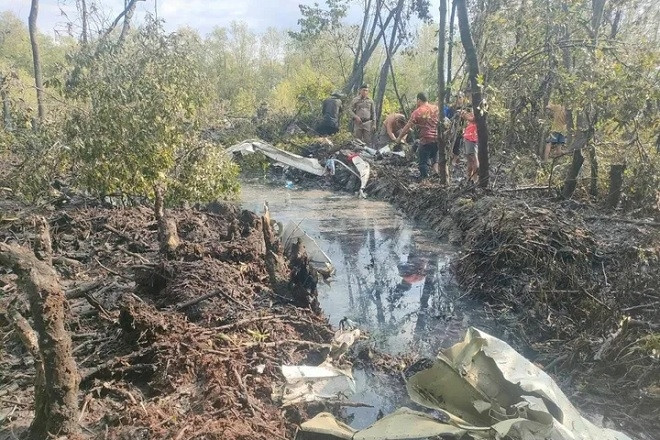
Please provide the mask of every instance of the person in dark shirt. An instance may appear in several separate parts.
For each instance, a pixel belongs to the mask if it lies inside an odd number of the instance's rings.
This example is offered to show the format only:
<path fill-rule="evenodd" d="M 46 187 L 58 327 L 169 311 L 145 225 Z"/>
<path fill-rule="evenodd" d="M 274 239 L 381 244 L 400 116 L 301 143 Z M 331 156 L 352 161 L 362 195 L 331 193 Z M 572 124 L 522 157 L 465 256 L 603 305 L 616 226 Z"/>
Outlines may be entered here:
<path fill-rule="evenodd" d="M 317 127 L 316 131 L 322 136 L 326 136 L 336 134 L 339 130 L 342 111 L 342 103 L 340 93 L 332 93 L 330 97 L 324 100 L 322 104 L 322 120 Z"/>

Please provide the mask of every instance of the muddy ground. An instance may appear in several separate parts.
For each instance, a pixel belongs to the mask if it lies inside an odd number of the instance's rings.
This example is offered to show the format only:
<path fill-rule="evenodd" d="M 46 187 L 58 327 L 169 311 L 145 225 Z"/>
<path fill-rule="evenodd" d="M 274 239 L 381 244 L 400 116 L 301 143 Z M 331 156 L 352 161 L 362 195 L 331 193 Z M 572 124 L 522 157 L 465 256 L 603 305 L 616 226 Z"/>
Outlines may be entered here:
<path fill-rule="evenodd" d="M 484 302 L 484 307 L 506 330 L 505 338 L 519 350 L 554 376 L 584 411 L 603 415 L 605 423 L 643 438 L 660 438 L 660 227 L 653 219 L 642 220 L 623 218 L 590 203 L 556 198 L 554 193 L 544 190 L 478 190 L 464 181 L 445 189 L 432 180 L 415 182 L 415 166 L 398 160 L 372 162 L 372 176 L 367 191 L 369 196 L 389 201 L 413 218 L 432 228 L 463 249 L 451 266 L 460 287 Z M 341 187 L 350 185 L 350 179 L 340 176 L 336 184 Z"/>
<path fill-rule="evenodd" d="M 56 268 L 69 295 L 69 329 L 74 339 L 74 353 L 82 377 L 80 399 L 84 431 L 90 438 L 117 439 L 254 439 L 293 438 L 297 424 L 324 408 L 313 406 L 283 411 L 271 396 L 273 386 L 283 383 L 278 364 L 320 363 L 328 352 L 333 331 L 317 309 L 303 256 L 283 256 L 280 244 L 270 239 L 269 220 L 226 204 L 172 211 L 182 243 L 172 255 L 159 252 L 158 227 L 151 207 L 112 209 L 99 207 L 43 205 L 37 210 L 47 214 L 53 237 Z M 602 415 L 604 424 L 644 439 L 660 438 L 660 317 L 660 240 L 658 227 L 601 219 L 611 215 L 588 203 L 555 200 L 554 194 L 542 191 L 481 191 L 460 182 L 447 189 L 432 181 L 415 182 L 413 165 L 398 159 L 373 162 L 368 196 L 389 201 L 426 226 L 441 233 L 464 250 L 451 267 L 461 287 L 483 301 L 486 310 L 508 330 L 505 339 L 555 377 L 583 410 Z M 32 416 L 34 365 L 4 314 L 0 313 L 0 337 L 3 341 L 0 365 L 0 439 L 20 435 L 28 426 Z M 36 209 L 3 206 L 0 239 L 29 246 L 33 240 L 30 216 Z M 305 178 L 296 173 L 286 176 L 300 183 L 356 191 L 357 178 L 341 170 L 334 179 Z M 399 379 L 403 361 L 362 352 L 355 364 L 380 365 Z M 0 276 L 2 311 L 12 298 L 19 296 L 12 273 L 1 271 Z M 29 316 L 26 304 L 20 311 Z"/>
<path fill-rule="evenodd" d="M 450 188 L 441 186 L 434 178 L 420 182 L 416 165 L 408 158 L 370 158 L 371 176 L 366 191 L 369 197 L 388 201 L 425 227 L 429 227 L 462 250 L 450 267 L 458 283 L 468 294 L 481 300 L 490 316 L 505 329 L 504 339 L 555 377 L 580 408 L 591 414 L 600 414 L 606 426 L 624 430 L 637 438 L 660 439 L 660 221 L 660 212 L 653 218 L 630 218 L 590 201 L 586 189 L 579 186 L 573 200 L 561 200 L 558 188 L 517 187 L 513 177 L 514 171 L 503 156 L 495 159 L 499 164 L 492 177 L 495 189 L 483 190 L 466 181 L 460 166 L 455 169 Z M 301 186 L 321 187 L 358 193 L 359 179 L 338 166 L 334 178 L 319 179 L 294 171 L 285 176 Z M 333 154 L 347 163 L 351 145 Z M 320 145 L 311 154 L 321 160 L 326 157 Z"/>
<path fill-rule="evenodd" d="M 172 210 L 168 215 L 176 221 L 181 244 L 167 255 L 159 250 L 158 226 L 151 207 L 116 209 L 78 206 L 60 209 L 53 205 L 45 206 L 52 237 L 54 263 L 68 298 L 67 328 L 73 337 L 73 351 L 81 378 L 80 394 L 81 422 L 86 437 L 104 439 L 291 439 L 299 422 L 327 407 L 302 406 L 284 410 L 272 396 L 273 388 L 284 383 L 278 365 L 319 364 L 327 357 L 333 331 L 315 307 L 316 279 L 310 276 L 310 267 L 302 251 L 285 256 L 280 241 L 273 237 L 270 219 L 228 204 L 216 203 L 203 208 Z M 17 297 L 21 314 L 30 317 L 24 294 L 17 289 L 15 274 L 0 268 L 0 333 L 2 352 L 0 359 L 0 438 L 12 439 L 26 431 L 33 415 L 34 362 L 22 344 L 6 313 L 8 302 Z M 30 212 L 21 206 L 3 204 L 0 240 L 30 247 L 34 238 Z"/>

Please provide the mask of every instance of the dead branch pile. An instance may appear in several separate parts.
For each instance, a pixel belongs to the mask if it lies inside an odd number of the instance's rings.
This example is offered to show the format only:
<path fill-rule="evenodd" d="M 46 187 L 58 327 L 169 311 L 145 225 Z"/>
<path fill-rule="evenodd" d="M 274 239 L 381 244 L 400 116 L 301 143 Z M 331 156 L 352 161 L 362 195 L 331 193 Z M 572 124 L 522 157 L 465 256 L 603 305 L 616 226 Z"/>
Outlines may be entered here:
<path fill-rule="evenodd" d="M 322 362 L 333 334 L 326 321 L 310 308 L 315 297 L 316 283 L 294 279 L 306 269 L 304 253 L 301 249 L 292 265 L 282 253 L 268 216 L 261 217 L 228 204 L 214 204 L 203 209 L 167 211 L 164 216 L 174 222 L 177 246 L 164 246 L 158 235 L 170 237 L 164 243 L 172 243 L 173 234 L 164 234 L 152 210 L 144 207 L 123 210 L 75 209 L 53 213 L 49 220 L 53 243 L 53 260 L 68 299 L 67 330 L 73 338 L 73 354 L 81 376 L 79 403 L 83 433 L 91 438 L 116 439 L 160 438 L 165 439 L 260 439 L 291 438 L 294 428 L 271 398 L 272 385 L 282 380 L 277 365 Z M 32 418 L 35 366 L 4 312 L 11 299 L 18 298 L 17 307 L 24 316 L 30 317 L 13 271 L 0 267 L 0 337 L 3 351 L 0 362 L 0 438 L 24 431 Z M 0 227 L 0 240 L 29 247 L 35 239 L 32 226 L 19 218 Z M 302 297 L 288 293 L 306 291 Z"/>

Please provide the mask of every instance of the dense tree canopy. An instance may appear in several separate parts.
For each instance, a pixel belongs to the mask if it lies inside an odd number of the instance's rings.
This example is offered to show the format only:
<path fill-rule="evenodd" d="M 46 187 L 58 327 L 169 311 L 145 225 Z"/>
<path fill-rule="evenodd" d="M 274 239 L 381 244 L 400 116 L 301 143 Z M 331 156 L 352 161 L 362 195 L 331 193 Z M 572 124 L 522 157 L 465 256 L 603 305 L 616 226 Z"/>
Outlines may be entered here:
<path fill-rule="evenodd" d="M 156 23 L 132 30 L 127 40 L 119 38 L 122 26 L 88 35 L 87 44 L 79 33 L 81 17 L 71 17 L 73 37 L 40 37 L 46 95 L 48 123 L 67 130 L 67 164 L 81 173 L 77 177 L 88 186 L 95 182 L 103 193 L 132 188 L 143 192 L 162 170 L 172 169 L 183 140 L 203 128 L 223 126 L 225 118 L 251 118 L 265 102 L 271 116 L 311 121 L 318 116 L 320 102 L 332 91 L 344 91 L 348 98 L 358 83 L 370 83 L 382 114 L 413 109 L 415 95 L 422 90 L 437 100 L 437 23 L 431 22 L 430 2 L 373 0 L 356 3 L 350 0 L 330 0 L 311 6 L 302 6 L 298 28 L 253 30 L 239 21 L 201 36 L 190 27 L 168 36 Z M 570 166 L 568 158 L 542 165 L 531 160 L 544 144 L 551 120 L 545 108 L 550 101 L 567 107 L 572 128 L 569 138 L 588 159 L 580 178 L 590 180 L 592 197 L 606 192 L 608 165 L 626 163 L 627 206 L 654 205 L 658 183 L 659 104 L 660 94 L 658 85 L 660 4 L 651 0 L 567 0 L 552 2 L 533 0 L 469 0 L 467 6 L 480 69 L 479 85 L 489 117 L 490 149 L 529 179 L 558 185 Z M 36 107 L 28 33 L 24 21 L 6 12 L 0 18 L 0 65 L 5 127 L 28 127 Z M 447 97 L 470 88 L 453 2 L 449 0 L 446 57 L 451 60 L 447 74 Z M 158 151 L 157 157 L 139 164 L 121 163 L 122 172 L 107 161 L 96 167 L 88 158 L 131 157 L 140 153 L 131 144 L 136 137 L 144 139 L 145 150 Z M 100 183 L 97 177 L 120 172 L 122 184 Z M 349 21 L 349 8 L 361 8 L 362 22 Z"/>

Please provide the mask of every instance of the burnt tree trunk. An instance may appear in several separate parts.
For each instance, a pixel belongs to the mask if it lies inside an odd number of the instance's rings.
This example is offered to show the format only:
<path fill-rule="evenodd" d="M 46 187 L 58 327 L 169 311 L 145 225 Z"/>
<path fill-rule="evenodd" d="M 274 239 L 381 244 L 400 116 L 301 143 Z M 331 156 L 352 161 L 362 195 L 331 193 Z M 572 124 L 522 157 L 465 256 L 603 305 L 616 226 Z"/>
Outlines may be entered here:
<path fill-rule="evenodd" d="M 465 51 L 469 74 L 472 97 L 472 102 L 478 134 L 479 185 L 482 188 L 486 188 L 489 184 L 489 165 L 488 134 L 487 115 L 486 110 L 483 106 L 481 87 L 479 83 L 479 65 L 477 53 L 471 33 L 467 8 L 467 0 L 456 0 L 459 29 L 463 46 Z"/>
<path fill-rule="evenodd" d="M 440 11 L 440 19 L 438 35 L 438 56 L 437 63 L 438 81 L 437 85 L 438 89 L 438 107 L 440 112 L 438 120 L 437 130 L 439 179 L 442 185 L 448 185 L 447 144 L 444 122 L 444 99 L 446 94 L 445 71 L 445 67 L 444 60 L 445 56 L 447 16 L 447 0 L 440 0 L 439 13 Z"/>
<path fill-rule="evenodd" d="M 594 135 L 594 125 L 590 122 L 586 114 L 587 110 L 578 113 L 577 122 L 577 127 L 571 147 L 573 151 L 573 159 L 562 189 L 562 198 L 567 199 L 571 198 L 577 186 L 577 179 L 585 159 L 582 153 L 582 149 L 587 145 Z"/>
<path fill-rule="evenodd" d="M 157 185 L 154 189 L 155 191 L 155 199 L 154 210 L 156 219 L 158 224 L 160 252 L 165 255 L 170 255 L 176 251 L 180 244 L 180 241 L 177 230 L 177 225 L 175 220 L 167 215 L 164 208 L 163 188 Z"/>
<path fill-rule="evenodd" d="M 596 149 L 593 144 L 588 150 L 589 154 L 590 168 L 591 175 L 590 184 L 590 195 L 594 198 L 598 196 L 598 178 L 599 166 L 597 154 Z"/>
<path fill-rule="evenodd" d="M 573 153 L 572 163 L 567 175 L 562 192 L 562 197 L 565 199 L 569 199 L 573 194 L 577 186 L 577 180 L 582 166 L 584 162 L 584 158 L 582 154 L 581 149 L 575 149 Z"/>
<path fill-rule="evenodd" d="M 59 284 L 57 274 L 50 264 L 39 260 L 32 252 L 22 247 L 0 243 L 0 264 L 11 268 L 18 276 L 18 284 L 28 297 L 36 331 L 38 335 L 38 346 L 43 362 L 44 378 L 43 387 L 35 381 L 35 417 L 30 427 L 29 437 L 34 440 L 47 438 L 51 436 L 74 438 L 79 437 L 79 419 L 78 402 L 79 376 L 72 353 L 71 338 L 64 326 L 65 312 L 64 314 L 65 293 Z M 47 228 L 42 238 L 47 241 L 40 251 L 45 254 L 51 243 Z M 45 223 L 44 219 L 39 219 L 38 224 Z"/>
<path fill-rule="evenodd" d="M 609 173 L 609 191 L 606 203 L 606 207 L 613 210 L 616 209 L 619 203 L 621 195 L 623 183 L 623 175 L 626 167 L 625 164 L 620 164 L 616 165 L 611 165 Z"/>
<path fill-rule="evenodd" d="M 38 115 L 39 122 L 41 122 L 45 115 L 43 89 L 43 80 L 38 39 L 37 20 L 38 14 L 39 0 L 32 0 L 28 24 L 33 60 L 35 83 L 37 99 Z"/>
<path fill-rule="evenodd" d="M 262 217 L 262 225 L 265 247 L 265 263 L 271 284 L 276 293 L 282 295 L 286 295 L 288 286 L 287 266 L 284 257 L 284 249 L 281 241 L 272 229 L 272 223 L 269 212 L 267 210 Z"/>

